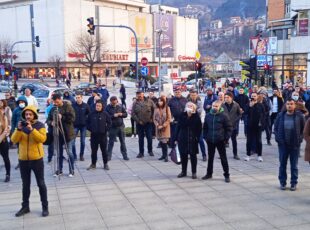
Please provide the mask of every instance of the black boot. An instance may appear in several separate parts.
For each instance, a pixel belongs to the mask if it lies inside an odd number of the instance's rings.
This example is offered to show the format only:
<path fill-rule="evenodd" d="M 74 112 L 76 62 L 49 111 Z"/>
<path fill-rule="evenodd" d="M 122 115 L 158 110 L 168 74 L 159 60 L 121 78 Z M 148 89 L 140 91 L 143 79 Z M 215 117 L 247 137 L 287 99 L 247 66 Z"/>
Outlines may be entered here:
<path fill-rule="evenodd" d="M 158 157 L 158 160 L 164 160 L 166 158 L 162 155 L 159 159 Z"/>
<path fill-rule="evenodd" d="M 6 182 L 6 183 L 10 181 L 10 175 L 6 175 L 4 182 Z"/>
<path fill-rule="evenodd" d="M 43 207 L 42 210 L 42 217 L 45 217 L 49 215 L 48 207 Z"/>
<path fill-rule="evenodd" d="M 14 215 L 17 217 L 23 216 L 24 215 L 30 212 L 30 211 L 29 207 L 23 207 Z"/>
<path fill-rule="evenodd" d="M 161 143 L 162 149 L 162 160 L 163 158 L 164 162 L 168 162 L 168 155 L 167 157 L 168 153 L 168 144 L 166 143 Z"/>

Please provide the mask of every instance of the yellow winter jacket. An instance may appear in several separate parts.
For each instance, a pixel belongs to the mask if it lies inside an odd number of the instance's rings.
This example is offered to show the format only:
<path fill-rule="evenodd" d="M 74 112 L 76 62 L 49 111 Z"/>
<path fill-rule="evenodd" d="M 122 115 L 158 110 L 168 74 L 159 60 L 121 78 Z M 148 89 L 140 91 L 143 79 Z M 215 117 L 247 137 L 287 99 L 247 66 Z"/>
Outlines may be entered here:
<path fill-rule="evenodd" d="M 35 115 L 35 119 L 32 124 L 33 130 L 31 131 L 24 127 L 20 130 L 16 129 L 12 135 L 11 139 L 13 143 L 19 143 L 19 160 L 36 160 L 40 159 L 44 157 L 44 153 L 43 144 L 45 142 L 46 138 L 46 130 L 44 124 L 36 120 L 38 119 L 37 108 L 34 106 L 28 106 L 23 110 L 22 114 L 22 118 L 26 119 L 25 118 L 25 114 L 24 114 L 26 110 L 31 110 Z"/>

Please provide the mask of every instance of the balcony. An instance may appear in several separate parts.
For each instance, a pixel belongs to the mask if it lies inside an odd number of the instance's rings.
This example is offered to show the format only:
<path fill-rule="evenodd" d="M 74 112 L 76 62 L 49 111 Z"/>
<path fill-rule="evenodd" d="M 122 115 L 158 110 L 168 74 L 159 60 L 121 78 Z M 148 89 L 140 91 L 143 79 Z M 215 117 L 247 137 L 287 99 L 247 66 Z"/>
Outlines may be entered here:
<path fill-rule="evenodd" d="M 278 40 L 278 54 L 300 53 L 309 53 L 310 51 L 310 36 L 298 36 L 294 37 L 290 37 L 292 38 L 289 40 Z"/>

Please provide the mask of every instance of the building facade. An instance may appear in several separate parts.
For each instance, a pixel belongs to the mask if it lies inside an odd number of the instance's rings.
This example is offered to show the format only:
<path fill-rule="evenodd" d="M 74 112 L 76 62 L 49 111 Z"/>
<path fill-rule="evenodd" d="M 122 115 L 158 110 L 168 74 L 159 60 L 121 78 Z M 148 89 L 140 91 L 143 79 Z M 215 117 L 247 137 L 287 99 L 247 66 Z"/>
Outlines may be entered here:
<path fill-rule="evenodd" d="M 278 85 L 282 84 L 288 80 L 309 87 L 310 83 L 310 26 L 309 22 L 310 18 L 310 0 L 269 0 L 267 8 L 268 10 L 268 21 L 267 25 L 270 33 L 270 37 L 277 37 L 277 48 L 276 53 L 272 55 L 273 63 L 273 74 Z"/>
<path fill-rule="evenodd" d="M 60 57 L 63 74 L 71 72 L 75 77 L 79 71 L 82 76 L 89 75 L 88 68 L 83 67 L 78 61 L 82 54 L 70 53 L 70 46 L 75 43 L 76 39 L 83 34 L 87 34 L 87 18 L 94 17 L 95 24 L 106 25 L 122 25 L 130 27 L 135 30 L 138 40 L 138 60 L 145 56 L 149 61 L 149 72 L 153 75 L 158 75 L 159 48 L 159 30 L 165 31 L 161 37 L 162 55 L 162 63 L 168 66 L 168 75 L 180 76 L 184 67 L 188 67 L 188 63 L 192 62 L 198 47 L 198 19 L 180 17 L 176 8 L 161 6 L 151 6 L 145 3 L 145 0 L 97 0 L 93 1 L 87 0 L 22 0 L 18 1 L 12 0 L 0 0 L 0 25 L 2 29 L 0 40 L 8 40 L 12 43 L 16 41 L 33 41 L 36 36 L 40 36 L 41 43 L 39 48 L 34 47 L 32 43 L 24 43 L 15 46 L 13 54 L 17 56 L 14 65 L 22 69 L 22 75 L 27 77 L 42 76 L 55 76 L 53 57 Z M 132 32 L 122 28 L 96 28 L 95 35 L 96 39 L 104 41 L 100 46 L 100 58 L 95 65 L 94 72 L 102 76 L 107 68 L 113 76 L 120 67 L 125 73 L 129 68 L 129 64 L 134 63 L 136 55 L 135 50 L 135 40 Z"/>

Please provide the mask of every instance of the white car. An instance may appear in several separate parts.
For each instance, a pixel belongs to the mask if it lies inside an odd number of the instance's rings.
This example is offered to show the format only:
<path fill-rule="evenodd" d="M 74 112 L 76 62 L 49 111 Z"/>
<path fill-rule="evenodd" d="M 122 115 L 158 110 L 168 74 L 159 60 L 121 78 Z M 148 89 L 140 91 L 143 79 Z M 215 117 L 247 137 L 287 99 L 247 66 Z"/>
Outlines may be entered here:
<path fill-rule="evenodd" d="M 51 99 L 52 94 L 59 94 L 64 95 L 62 94 L 66 91 L 69 91 L 69 94 L 73 96 L 75 94 L 70 90 L 69 90 L 66 88 L 50 88 L 46 89 L 39 89 L 34 91 L 32 95 L 37 99 L 38 104 L 38 108 L 39 112 L 45 112 L 45 111 L 47 107 L 47 102 L 50 97 Z"/>

